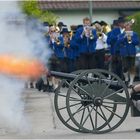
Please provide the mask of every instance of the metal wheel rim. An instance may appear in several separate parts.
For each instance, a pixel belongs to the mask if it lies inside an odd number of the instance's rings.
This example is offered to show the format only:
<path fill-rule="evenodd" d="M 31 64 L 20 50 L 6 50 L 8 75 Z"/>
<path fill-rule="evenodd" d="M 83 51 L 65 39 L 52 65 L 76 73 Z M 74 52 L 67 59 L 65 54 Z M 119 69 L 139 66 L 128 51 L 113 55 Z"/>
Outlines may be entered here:
<path fill-rule="evenodd" d="M 107 125 L 107 122 L 106 122 L 97 129 L 99 130 L 103 128 Z M 115 114 L 111 114 L 108 120 L 109 123 L 112 119 L 114 115 Z M 117 107 L 116 103 L 113 107 L 113 110 L 111 110 L 115 112 Z M 106 78 L 103 74 L 100 73 L 101 77 Z M 97 70 L 95 73 L 99 73 Z M 84 72 L 84 71 L 83 70 L 83 72 Z"/>
<path fill-rule="evenodd" d="M 84 131 L 77 127 L 77 125 L 73 126 L 69 124 L 69 120 L 67 123 L 66 121 L 68 120 L 65 120 L 60 111 L 59 108 L 58 100 L 59 96 L 59 91 L 63 84 L 66 83 L 66 80 L 62 80 L 62 81 L 59 86 L 56 92 L 55 91 L 54 102 L 55 110 L 57 115 L 60 120 L 65 126 L 73 131 L 77 132 L 86 133 L 88 133 Z M 74 74 L 81 74 L 79 73 L 83 72 L 83 70 L 80 70 L 72 72 Z M 67 97 L 67 92 L 66 95 Z"/>
<path fill-rule="evenodd" d="M 96 69 L 94 70 L 89 70 L 84 72 L 75 79 L 73 81 L 71 84 L 71 86 L 68 91 L 66 102 L 67 106 L 67 108 L 69 115 L 74 123 L 80 128 L 84 130 L 85 132 L 98 133 L 106 133 L 111 131 L 118 127 L 125 119 L 127 115 L 128 114 L 130 101 L 129 100 L 129 94 L 126 86 L 119 77 L 112 73 L 105 70 L 102 70 Z M 79 78 L 86 74 L 87 73 L 91 72 L 93 71 L 103 73 L 111 74 L 112 76 L 118 79 L 119 83 L 121 83 L 121 84 L 124 89 L 126 96 L 126 102 L 127 100 L 126 104 L 125 111 L 122 118 L 121 119 L 118 123 L 111 128 L 108 129 L 103 131 L 99 131 L 96 129 L 97 130 L 92 130 L 92 131 L 85 128 L 80 125 L 75 119 L 72 115 L 71 109 L 70 109 L 69 105 L 69 101 L 70 93 L 73 87 L 77 81 L 78 79 Z M 114 117 L 110 118 L 113 119 L 113 118 Z"/>

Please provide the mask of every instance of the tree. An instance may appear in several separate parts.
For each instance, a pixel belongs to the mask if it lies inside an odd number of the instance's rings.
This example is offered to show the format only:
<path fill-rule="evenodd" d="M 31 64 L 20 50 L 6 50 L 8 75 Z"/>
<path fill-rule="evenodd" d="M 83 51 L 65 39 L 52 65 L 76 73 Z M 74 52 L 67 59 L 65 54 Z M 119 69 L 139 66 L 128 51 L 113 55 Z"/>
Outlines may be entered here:
<path fill-rule="evenodd" d="M 136 31 L 134 32 L 138 33 L 138 34 L 140 38 L 140 12 L 136 12 L 136 13 L 125 18 L 130 21 L 132 19 L 136 20 L 135 21 L 135 22 L 132 27 L 133 31 Z"/>
<path fill-rule="evenodd" d="M 28 16 L 31 17 L 36 18 L 43 22 L 47 21 L 48 22 L 50 23 L 48 24 L 56 24 L 56 22 L 58 18 L 58 16 L 57 16 L 53 13 L 49 11 L 43 11 L 39 8 L 38 1 L 34 0 L 29 0 L 27 1 L 21 1 L 20 4 L 21 8 L 23 12 L 24 13 Z"/>

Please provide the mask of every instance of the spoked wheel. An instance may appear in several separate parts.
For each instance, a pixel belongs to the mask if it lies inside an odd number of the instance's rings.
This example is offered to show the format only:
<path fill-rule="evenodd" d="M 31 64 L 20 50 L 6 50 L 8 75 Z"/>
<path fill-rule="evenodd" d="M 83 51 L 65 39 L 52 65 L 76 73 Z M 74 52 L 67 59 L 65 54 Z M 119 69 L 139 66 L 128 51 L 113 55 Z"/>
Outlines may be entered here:
<path fill-rule="evenodd" d="M 108 71 L 104 70 L 99 70 L 94 69 L 96 70 L 89 70 L 82 73 L 75 79 L 72 82 L 69 88 L 67 93 L 66 104 L 69 115 L 72 121 L 81 129 L 86 132 L 95 133 L 106 133 L 115 129 L 123 122 L 126 117 L 129 110 L 130 101 L 129 100 L 129 94 L 126 86 L 120 78 L 116 75 Z M 80 82 L 84 82 L 85 84 L 81 86 L 80 87 L 78 83 L 82 83 Z M 80 104 L 76 106 L 70 106 L 75 103 L 75 104 Z M 79 108 L 82 104 L 82 108 L 79 109 Z M 110 79 L 107 78 L 109 77 Z"/>
<path fill-rule="evenodd" d="M 78 126 L 74 124 L 69 115 L 67 111 L 66 100 L 67 93 L 70 83 L 70 81 L 66 80 L 62 80 L 60 84 L 55 93 L 54 102 L 56 113 L 58 117 L 65 126 L 72 130 L 76 132 L 83 132 L 81 133 L 85 132 L 81 130 Z M 83 70 L 81 70 L 73 72 L 73 74 L 79 75 L 82 71 L 83 73 Z M 70 106 L 76 106 L 80 104 L 78 103 L 77 105 L 77 103 Z M 79 108 L 80 110 L 80 107 Z"/>

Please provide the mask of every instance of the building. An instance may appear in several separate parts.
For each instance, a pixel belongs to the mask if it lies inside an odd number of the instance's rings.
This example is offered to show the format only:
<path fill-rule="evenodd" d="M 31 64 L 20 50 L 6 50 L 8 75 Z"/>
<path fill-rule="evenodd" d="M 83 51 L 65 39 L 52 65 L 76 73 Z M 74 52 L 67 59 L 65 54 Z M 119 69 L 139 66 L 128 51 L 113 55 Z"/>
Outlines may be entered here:
<path fill-rule="evenodd" d="M 89 16 L 89 1 L 68 0 L 67 0 L 47 0 L 43 1 L 39 1 L 39 7 L 43 10 L 47 10 L 51 11 L 57 15 L 59 16 L 59 18 L 58 22 L 61 21 L 65 22 L 63 23 L 69 26 L 68 27 L 71 25 L 75 25 L 82 24 L 82 21 L 83 17 Z M 92 3 L 92 16 L 93 22 L 97 20 L 101 21 L 102 20 L 106 21 L 108 24 L 112 24 L 112 21 L 120 16 L 126 16 L 138 11 L 140 11 L 140 0 L 133 0 L 129 1 L 125 0 L 118 1 L 114 0 L 92 0 L 91 5 Z"/>

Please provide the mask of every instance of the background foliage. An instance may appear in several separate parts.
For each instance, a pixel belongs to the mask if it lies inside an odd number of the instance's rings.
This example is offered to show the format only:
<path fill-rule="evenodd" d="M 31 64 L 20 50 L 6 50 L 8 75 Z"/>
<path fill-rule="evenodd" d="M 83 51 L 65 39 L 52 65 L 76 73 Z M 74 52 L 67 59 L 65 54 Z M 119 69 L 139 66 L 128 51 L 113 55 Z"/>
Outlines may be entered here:
<path fill-rule="evenodd" d="M 47 21 L 48 22 L 50 23 L 48 24 L 56 24 L 56 22 L 59 17 L 57 16 L 53 13 L 49 11 L 43 11 L 39 8 L 38 1 L 34 0 L 30 0 L 26 1 L 21 1 L 20 4 L 21 8 L 23 12 L 24 13 L 28 16 L 31 17 L 36 18 L 43 22 Z"/>
<path fill-rule="evenodd" d="M 132 27 L 133 29 L 134 32 L 135 30 L 136 34 L 137 32 L 140 38 L 140 12 L 136 12 L 136 13 L 130 16 L 126 17 L 127 21 L 128 20 L 134 19 L 135 21 L 135 22 Z"/>

